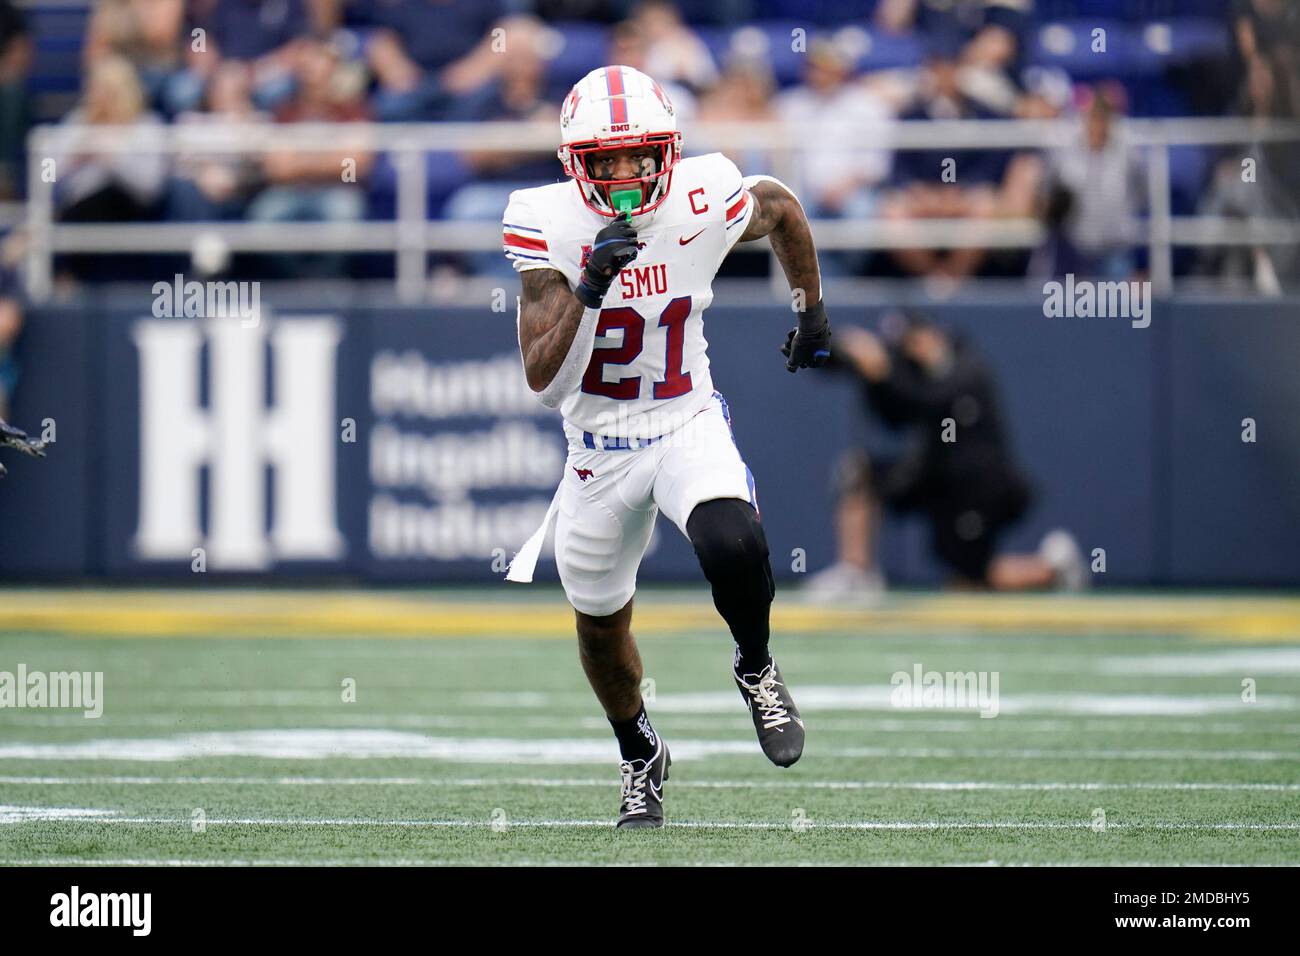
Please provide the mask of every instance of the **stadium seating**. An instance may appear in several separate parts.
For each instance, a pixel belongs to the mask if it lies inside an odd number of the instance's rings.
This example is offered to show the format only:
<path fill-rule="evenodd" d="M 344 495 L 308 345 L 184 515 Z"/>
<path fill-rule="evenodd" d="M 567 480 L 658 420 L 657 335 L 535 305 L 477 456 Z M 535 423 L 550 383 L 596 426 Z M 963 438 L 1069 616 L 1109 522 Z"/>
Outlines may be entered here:
<path fill-rule="evenodd" d="M 89 6 L 41 3 L 24 9 L 36 44 L 35 67 L 29 81 L 35 104 L 35 117 L 41 121 L 56 121 L 70 106 L 81 84 L 81 56 L 89 15 Z"/>
<path fill-rule="evenodd" d="M 1236 89 L 1234 37 L 1225 3 L 1213 0 L 1036 0 L 1027 16 L 1009 21 L 1023 41 L 1018 64 L 1009 74 L 1027 66 L 1063 72 L 1074 84 L 1116 82 L 1126 91 L 1125 112 L 1136 117 L 1174 117 L 1227 111 Z M 679 0 L 679 12 L 721 67 L 738 54 L 767 60 L 778 88 L 788 88 L 804 81 L 806 45 L 791 43 L 797 31 L 805 30 L 805 44 L 820 35 L 840 39 L 856 74 L 913 68 L 923 62 L 930 43 L 926 31 L 947 16 L 921 4 L 916 28 L 892 33 L 874 21 L 877 3 L 864 0 L 735 0 Z M 74 105 L 82 80 L 82 55 L 91 4 L 39 2 L 25 8 L 38 52 L 30 83 L 37 122 L 58 121 Z M 612 27 L 607 23 L 562 21 L 548 24 L 558 42 L 550 53 L 543 85 L 547 102 L 557 103 L 575 80 L 604 62 L 611 48 Z M 1212 152 L 1188 145 L 1171 151 L 1172 204 L 1176 213 L 1192 213 L 1208 182 Z M 431 153 L 426 159 L 429 216 L 442 216 L 447 199 L 472 176 L 458 156 Z M 394 207 L 395 179 L 391 162 L 381 155 L 367 180 L 369 219 L 391 219 Z M 343 4 L 343 25 L 354 42 L 341 48 L 345 57 L 364 57 L 365 4 Z M 1196 83 L 1195 76 L 1209 65 L 1220 71 L 1220 84 Z M 1094 33 L 1105 30 L 1105 54 L 1094 52 Z"/>

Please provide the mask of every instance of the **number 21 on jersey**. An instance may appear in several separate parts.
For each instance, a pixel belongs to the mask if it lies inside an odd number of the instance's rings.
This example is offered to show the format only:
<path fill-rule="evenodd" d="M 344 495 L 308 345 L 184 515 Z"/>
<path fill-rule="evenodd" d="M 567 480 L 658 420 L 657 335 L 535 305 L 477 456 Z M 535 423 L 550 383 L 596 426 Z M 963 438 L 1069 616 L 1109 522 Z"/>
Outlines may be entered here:
<path fill-rule="evenodd" d="M 626 366 L 633 362 L 642 351 L 646 319 L 632 307 L 615 307 L 601 310 L 595 332 L 598 337 L 620 328 L 624 333 L 619 345 L 596 347 L 584 375 L 581 388 L 584 393 L 619 400 L 634 400 L 640 397 L 641 375 L 624 377 L 612 382 L 604 380 L 605 366 Z M 653 383 L 652 397 L 657 400 L 674 398 L 692 391 L 691 374 L 682 370 L 686 323 L 691 313 L 691 296 L 683 296 L 671 300 L 660 315 L 658 325 L 666 330 L 665 378 Z"/>

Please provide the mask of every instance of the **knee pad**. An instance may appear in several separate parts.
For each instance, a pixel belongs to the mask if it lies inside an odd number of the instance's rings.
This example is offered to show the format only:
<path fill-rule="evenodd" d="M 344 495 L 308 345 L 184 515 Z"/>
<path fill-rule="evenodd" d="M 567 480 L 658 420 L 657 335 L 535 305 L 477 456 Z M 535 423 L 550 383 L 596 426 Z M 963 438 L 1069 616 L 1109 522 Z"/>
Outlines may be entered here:
<path fill-rule="evenodd" d="M 769 603 L 774 596 L 775 588 L 765 533 L 755 510 L 748 502 L 733 498 L 718 498 L 695 505 L 686 523 L 687 532 L 705 575 L 716 592 L 760 598 L 764 595 Z"/>

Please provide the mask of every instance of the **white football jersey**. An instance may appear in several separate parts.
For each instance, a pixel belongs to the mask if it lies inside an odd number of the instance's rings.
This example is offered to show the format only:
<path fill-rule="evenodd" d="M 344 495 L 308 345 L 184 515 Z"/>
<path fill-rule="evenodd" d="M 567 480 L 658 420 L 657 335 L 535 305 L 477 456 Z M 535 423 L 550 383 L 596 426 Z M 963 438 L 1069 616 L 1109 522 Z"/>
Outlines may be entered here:
<path fill-rule="evenodd" d="M 632 218 L 640 248 L 638 257 L 616 277 L 603 301 L 592 357 L 578 389 L 561 402 L 563 418 L 577 429 L 604 436 L 653 438 L 683 424 L 705 407 L 713 393 L 702 316 L 713 299 L 712 283 L 720 265 L 746 228 L 755 207 L 734 163 L 719 153 L 683 159 L 673 169 L 669 195 L 651 215 Z M 574 181 L 513 191 L 503 219 L 504 247 L 517 272 L 548 267 L 561 272 L 571 288 L 576 288 L 596 233 L 610 221 L 587 207 Z"/>

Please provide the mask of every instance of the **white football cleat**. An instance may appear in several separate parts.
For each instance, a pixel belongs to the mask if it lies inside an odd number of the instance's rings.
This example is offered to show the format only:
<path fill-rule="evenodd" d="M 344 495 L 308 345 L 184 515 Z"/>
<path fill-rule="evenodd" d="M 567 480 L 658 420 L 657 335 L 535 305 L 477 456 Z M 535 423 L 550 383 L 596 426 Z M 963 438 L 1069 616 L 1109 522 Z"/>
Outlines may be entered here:
<path fill-rule="evenodd" d="M 1090 586 L 1089 572 L 1081 550 L 1075 538 L 1070 532 L 1063 529 L 1055 529 L 1044 536 L 1040 544 L 1038 554 L 1055 572 L 1055 587 L 1059 590 L 1074 592 L 1082 591 Z"/>
<path fill-rule="evenodd" d="M 848 599 L 872 603 L 882 598 L 885 590 L 885 583 L 879 571 L 875 569 L 868 570 L 847 562 L 840 561 L 810 576 L 803 588 L 805 595 L 817 599 L 833 600 Z"/>

